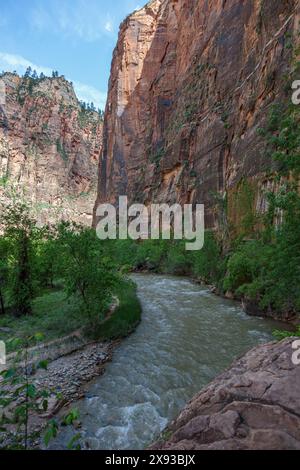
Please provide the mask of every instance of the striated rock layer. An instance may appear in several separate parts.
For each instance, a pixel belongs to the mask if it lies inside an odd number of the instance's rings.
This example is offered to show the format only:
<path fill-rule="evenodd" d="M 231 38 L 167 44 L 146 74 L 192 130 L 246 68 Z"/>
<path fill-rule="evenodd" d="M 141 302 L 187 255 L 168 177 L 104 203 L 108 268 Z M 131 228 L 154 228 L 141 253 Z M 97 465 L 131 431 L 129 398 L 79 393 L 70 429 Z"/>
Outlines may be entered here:
<path fill-rule="evenodd" d="M 293 340 L 287 339 L 280 343 L 272 343 L 255 348 L 233 364 L 231 368 L 220 376 L 191 401 L 176 420 L 172 423 L 159 441 L 153 445 L 151 449 L 176 450 L 300 450 L 300 366 L 293 365 L 292 358 L 293 350 L 292 346 Z"/>
<path fill-rule="evenodd" d="M 55 222 L 60 219 L 76 221 L 88 225 L 92 224 L 92 213 L 96 195 L 98 163 L 102 144 L 102 121 L 98 112 L 82 110 L 71 84 L 62 77 L 37 79 L 21 78 L 17 74 L 6 73 L 1 76 L 0 137 L 0 200 L 5 201 L 15 192 L 34 205 L 40 222 Z"/>
<path fill-rule="evenodd" d="M 299 28 L 299 2 L 295 0 L 153 0 L 125 20 L 121 26 L 118 41 L 113 58 L 104 127 L 103 155 L 100 164 L 97 204 L 104 201 L 116 202 L 118 195 L 128 195 L 131 201 L 144 203 L 157 202 L 206 203 L 207 224 L 212 227 L 220 224 L 220 197 L 227 197 L 229 222 L 238 224 L 242 209 L 237 202 L 245 179 L 251 187 L 251 210 L 264 209 L 263 189 L 269 184 L 265 175 L 271 164 L 270 159 L 266 156 L 264 139 L 257 132 L 264 124 L 271 105 L 277 99 L 290 99 L 291 90 L 287 88 L 285 77 L 291 62 L 291 43 Z"/>

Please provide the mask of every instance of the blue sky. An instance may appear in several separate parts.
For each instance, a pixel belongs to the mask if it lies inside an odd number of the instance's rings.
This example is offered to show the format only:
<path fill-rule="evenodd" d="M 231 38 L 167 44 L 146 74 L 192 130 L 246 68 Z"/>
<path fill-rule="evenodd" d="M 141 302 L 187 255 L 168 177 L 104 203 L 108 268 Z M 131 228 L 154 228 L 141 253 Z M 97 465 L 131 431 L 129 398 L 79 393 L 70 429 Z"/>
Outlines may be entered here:
<path fill-rule="evenodd" d="M 144 5 L 146 0 L 0 0 L 0 70 L 11 71 L 15 70 L 22 74 L 29 65 L 39 71 L 48 74 L 53 70 L 57 70 L 73 82 L 78 96 L 85 101 L 92 101 L 99 107 L 103 109 L 105 105 L 112 53 L 116 44 L 119 26 L 121 22 L 128 14 Z"/>

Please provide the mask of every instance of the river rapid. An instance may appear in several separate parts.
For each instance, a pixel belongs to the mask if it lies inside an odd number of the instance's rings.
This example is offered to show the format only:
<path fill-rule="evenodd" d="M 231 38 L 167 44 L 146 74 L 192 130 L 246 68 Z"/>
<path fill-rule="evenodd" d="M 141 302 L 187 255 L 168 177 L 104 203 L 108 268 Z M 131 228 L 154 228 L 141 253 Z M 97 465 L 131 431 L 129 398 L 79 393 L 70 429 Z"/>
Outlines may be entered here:
<path fill-rule="evenodd" d="M 215 296 L 207 289 L 187 279 L 153 275 L 137 275 L 132 276 L 138 287 L 138 293 L 143 309 L 142 321 L 137 330 L 120 344 L 115 351 L 112 362 L 107 365 L 105 374 L 92 382 L 88 387 L 86 397 L 75 406 L 79 408 L 84 446 L 91 449 L 116 450 L 126 449 L 135 450 L 142 449 L 149 445 L 197 392 L 211 381 L 237 358 L 256 345 L 272 340 L 272 332 L 279 324 L 271 320 L 250 317 L 245 314 L 237 303 Z"/>

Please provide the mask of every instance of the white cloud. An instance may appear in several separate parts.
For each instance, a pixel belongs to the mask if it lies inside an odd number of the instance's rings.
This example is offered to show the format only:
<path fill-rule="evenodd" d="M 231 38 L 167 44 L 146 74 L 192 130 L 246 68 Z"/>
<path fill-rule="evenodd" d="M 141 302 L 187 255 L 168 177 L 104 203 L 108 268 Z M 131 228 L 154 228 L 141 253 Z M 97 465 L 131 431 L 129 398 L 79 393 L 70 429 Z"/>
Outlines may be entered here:
<path fill-rule="evenodd" d="M 106 31 L 111 32 L 113 31 L 113 26 L 111 22 L 112 21 L 107 21 L 105 25 L 105 29 Z"/>
<path fill-rule="evenodd" d="M 104 35 L 112 35 L 115 29 L 114 21 L 109 14 L 103 14 L 103 4 L 97 0 L 76 0 L 64 3 L 60 0 L 52 0 L 47 3 L 47 7 L 37 4 L 29 11 L 30 19 L 30 26 L 41 31 L 51 31 L 69 37 L 78 38 L 90 42 L 98 40 Z"/>
<path fill-rule="evenodd" d="M 35 64 L 30 61 L 19 55 L 9 54 L 0 52 L 0 71 L 6 71 L 11 72 L 16 71 L 20 75 L 24 74 L 27 68 L 30 67 L 35 70 L 39 73 L 43 73 L 48 76 L 52 74 L 53 69 Z M 93 102 L 95 106 L 101 109 L 105 109 L 106 97 L 106 93 L 102 92 L 91 86 L 80 82 L 75 81 L 73 83 L 76 94 L 79 99 L 86 102 Z"/>
<path fill-rule="evenodd" d="M 83 84 L 79 82 L 75 81 L 74 83 L 73 81 L 75 91 L 79 99 L 86 102 L 92 102 L 94 103 L 96 107 L 98 107 L 103 110 L 105 109 L 106 100 L 107 96 L 106 93 L 98 91 L 98 90 L 91 86 Z"/>
<path fill-rule="evenodd" d="M 34 69 L 39 73 L 43 73 L 46 75 L 51 75 L 53 69 L 37 65 L 34 64 L 30 61 L 21 56 L 17 55 L 0 52 L 0 70 L 8 71 L 12 72 L 15 71 L 19 74 L 23 74 L 29 66 L 34 70 Z"/>

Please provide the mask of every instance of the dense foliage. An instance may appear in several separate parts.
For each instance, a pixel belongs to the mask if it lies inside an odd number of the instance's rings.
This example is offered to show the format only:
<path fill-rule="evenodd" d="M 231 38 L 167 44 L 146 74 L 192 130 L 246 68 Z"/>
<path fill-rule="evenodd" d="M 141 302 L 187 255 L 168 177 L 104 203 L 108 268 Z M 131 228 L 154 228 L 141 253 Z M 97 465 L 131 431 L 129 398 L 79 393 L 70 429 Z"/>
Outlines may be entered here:
<path fill-rule="evenodd" d="M 280 314 L 293 315 L 300 311 L 300 205 L 299 184 L 300 162 L 300 112 L 297 106 L 293 105 L 285 107 L 277 105 L 272 108 L 267 128 L 261 131 L 268 141 L 268 149 L 277 165 L 277 170 L 273 176 L 274 190 L 267 193 L 268 209 L 264 219 L 262 228 L 253 233 L 253 240 L 240 243 L 229 258 L 227 275 L 224 282 L 224 288 L 232 291 L 238 296 L 255 301 L 261 309 L 275 311 Z"/>
<path fill-rule="evenodd" d="M 19 201 L 6 207 L 2 214 L 1 224 L 3 229 L 3 234 L 0 238 L 0 326 L 16 329 L 19 335 L 21 331 L 28 335 L 28 328 L 43 326 L 46 334 L 57 328 L 57 337 L 81 326 L 91 333 L 96 331 L 103 337 L 101 328 L 112 303 L 125 286 L 129 292 L 133 287 L 120 270 L 120 263 L 115 262 L 107 246 L 97 238 L 95 231 L 73 223 L 62 223 L 54 227 L 37 227 L 30 214 L 30 208 Z M 137 305 L 134 309 L 134 318 L 128 318 L 128 330 L 132 326 L 130 322 L 136 324 L 140 314 L 140 309 Z M 120 335 L 124 335 L 124 326 L 121 327 Z"/>

